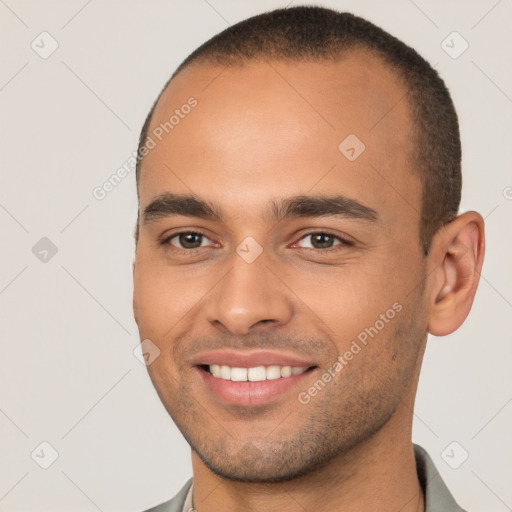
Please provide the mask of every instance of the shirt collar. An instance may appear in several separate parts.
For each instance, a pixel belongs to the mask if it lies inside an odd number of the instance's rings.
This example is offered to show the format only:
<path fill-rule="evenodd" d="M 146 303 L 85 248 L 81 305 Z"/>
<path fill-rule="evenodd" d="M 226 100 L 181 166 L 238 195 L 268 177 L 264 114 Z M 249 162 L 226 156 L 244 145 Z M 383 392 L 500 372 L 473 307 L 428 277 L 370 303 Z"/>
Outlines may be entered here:
<path fill-rule="evenodd" d="M 428 453 L 419 445 L 413 444 L 418 478 L 423 490 L 425 499 L 425 512 L 437 512 L 441 510 L 444 512 L 466 512 L 456 502 L 440 475 Z M 193 483 L 190 487 L 185 500 L 182 512 L 190 512 L 194 511 L 192 499 L 193 489 Z"/>

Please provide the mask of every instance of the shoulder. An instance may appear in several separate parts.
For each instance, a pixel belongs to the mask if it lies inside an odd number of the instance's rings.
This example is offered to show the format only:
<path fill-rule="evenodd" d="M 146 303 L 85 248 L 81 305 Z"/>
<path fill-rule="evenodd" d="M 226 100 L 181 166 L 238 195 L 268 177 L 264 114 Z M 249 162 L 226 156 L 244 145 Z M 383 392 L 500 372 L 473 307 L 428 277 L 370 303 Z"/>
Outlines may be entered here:
<path fill-rule="evenodd" d="M 145 512 L 182 512 L 187 495 L 190 488 L 194 479 L 190 478 L 176 495 L 170 500 L 160 504 L 156 506 L 146 510 Z"/>
<path fill-rule="evenodd" d="M 459 506 L 443 480 L 440 474 L 426 450 L 419 445 L 413 444 L 417 468 L 418 478 L 423 489 L 425 500 L 425 512 L 467 512 Z"/>

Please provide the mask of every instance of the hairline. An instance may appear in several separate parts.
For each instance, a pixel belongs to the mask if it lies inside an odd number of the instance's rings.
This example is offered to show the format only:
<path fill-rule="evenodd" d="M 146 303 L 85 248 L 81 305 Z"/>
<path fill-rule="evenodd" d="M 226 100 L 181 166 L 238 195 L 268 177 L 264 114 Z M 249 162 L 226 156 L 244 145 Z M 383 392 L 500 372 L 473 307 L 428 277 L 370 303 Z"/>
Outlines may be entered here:
<path fill-rule="evenodd" d="M 419 115 L 415 114 L 415 104 L 419 103 L 414 96 L 414 86 L 408 80 L 403 69 L 387 54 L 363 40 L 349 41 L 347 46 L 333 54 L 325 55 L 288 56 L 280 55 L 266 58 L 259 55 L 251 56 L 239 56 L 227 55 L 211 57 L 207 54 L 196 53 L 201 47 L 188 56 L 176 69 L 161 90 L 145 120 L 139 142 L 138 149 L 145 143 L 156 108 L 167 91 L 171 83 L 181 72 L 193 67 L 210 66 L 208 67 L 240 68 L 264 62 L 282 62 L 299 64 L 304 63 L 336 63 L 358 52 L 366 53 L 374 57 L 397 81 L 404 92 L 404 98 L 408 104 L 409 118 L 411 122 L 412 136 L 409 158 L 411 158 L 411 167 L 424 165 L 423 159 L 418 155 L 420 148 L 422 132 Z M 429 252 L 429 247 L 424 247 L 423 232 L 424 226 L 423 215 L 426 202 L 426 185 L 421 170 L 415 174 L 421 185 L 419 220 L 419 242 L 425 257 Z M 136 168 L 136 182 L 137 196 L 139 200 L 139 184 L 142 167 L 143 157 L 137 157 Z M 138 229 L 140 217 L 140 203 L 139 205 L 136 230 L 136 240 L 138 240 Z"/>
<path fill-rule="evenodd" d="M 241 68 L 255 64 L 260 64 L 264 62 L 277 63 L 281 62 L 298 64 L 307 63 L 337 63 L 357 52 L 368 53 L 376 58 L 392 75 L 396 77 L 408 101 L 411 87 L 400 71 L 387 55 L 372 47 L 363 41 L 356 41 L 348 43 L 347 47 L 332 56 L 310 56 L 309 58 L 301 57 L 274 56 L 270 58 L 261 57 L 257 55 L 252 57 L 226 56 L 224 64 L 218 58 L 213 61 L 206 56 L 200 54 L 196 56 L 193 53 L 182 62 L 167 81 L 161 90 L 146 118 L 141 131 L 138 149 L 143 145 L 148 135 L 149 129 L 156 109 L 174 79 L 182 72 L 190 68 L 202 66 L 216 68 Z M 142 164 L 144 157 L 138 157 L 136 167 L 137 193 Z M 417 124 L 412 111 L 412 105 L 409 104 L 410 118 L 415 128 Z"/>

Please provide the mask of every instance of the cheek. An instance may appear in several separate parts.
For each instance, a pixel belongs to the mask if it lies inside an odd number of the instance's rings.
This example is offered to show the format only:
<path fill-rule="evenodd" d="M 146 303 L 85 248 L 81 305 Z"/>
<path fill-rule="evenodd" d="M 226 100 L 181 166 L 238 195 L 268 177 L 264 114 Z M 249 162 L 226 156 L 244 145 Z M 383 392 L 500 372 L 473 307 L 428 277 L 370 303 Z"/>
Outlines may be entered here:
<path fill-rule="evenodd" d="M 166 326 L 172 325 L 174 316 L 168 295 L 163 292 L 162 281 L 158 280 L 150 273 L 139 272 L 138 278 L 134 282 L 134 301 L 136 304 L 138 319 L 139 330 L 143 336 L 151 339 L 159 337 L 156 335 Z"/>
<path fill-rule="evenodd" d="M 201 293 L 194 284 L 195 280 L 180 278 L 180 274 L 154 264 L 139 265 L 134 276 L 134 301 L 136 305 L 139 329 L 144 332 L 145 336 L 159 338 L 175 325 L 197 303 Z"/>
<path fill-rule="evenodd" d="M 396 291 L 397 285 L 396 279 L 389 279 L 384 270 L 385 265 L 380 263 L 376 265 L 357 265 L 340 268 L 321 279 L 317 274 L 316 285 L 308 290 L 303 290 L 307 305 L 335 332 L 344 338 L 356 336 L 359 332 L 373 325 L 387 310 L 391 308 L 399 295 Z"/>
<path fill-rule="evenodd" d="M 360 267 L 352 271 L 347 268 L 337 276 L 331 276 L 329 286 L 317 288 L 315 292 L 307 295 L 307 306 L 316 313 L 330 329 L 329 337 L 336 347 L 338 353 L 348 361 L 357 360 L 356 365 L 350 364 L 354 368 L 360 364 L 369 364 L 376 367 L 399 364 L 401 358 L 411 356 L 405 353 L 414 341 L 410 339 L 411 324 L 418 324 L 419 319 L 409 313 L 415 296 L 409 292 L 414 288 L 406 277 L 402 280 L 397 278 L 392 272 L 386 271 L 393 264 L 368 265 L 366 269 Z"/>
<path fill-rule="evenodd" d="M 395 402 L 401 397 L 410 383 L 417 364 L 418 350 L 422 338 L 421 333 L 415 326 L 409 315 L 403 309 L 392 318 L 390 314 L 379 317 L 362 330 L 353 339 L 348 350 L 341 355 L 346 359 L 348 354 L 352 359 L 346 365 L 344 370 L 346 379 L 353 384 L 348 388 L 367 390 L 363 393 L 372 396 L 380 396 L 379 400 Z M 350 352 L 357 353 L 351 357 Z"/>

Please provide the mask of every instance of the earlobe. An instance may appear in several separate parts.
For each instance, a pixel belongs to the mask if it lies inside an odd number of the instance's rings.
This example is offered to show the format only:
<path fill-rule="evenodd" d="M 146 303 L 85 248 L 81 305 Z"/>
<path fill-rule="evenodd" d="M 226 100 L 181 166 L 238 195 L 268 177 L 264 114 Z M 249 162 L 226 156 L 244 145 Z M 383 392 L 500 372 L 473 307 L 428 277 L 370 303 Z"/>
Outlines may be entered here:
<path fill-rule="evenodd" d="M 469 313 L 477 289 L 484 256 L 484 220 L 478 212 L 468 212 L 459 216 L 453 221 L 440 230 L 433 241 L 435 247 L 431 254 L 435 259 L 434 263 L 432 299 L 428 325 L 428 330 L 432 335 L 443 336 L 451 333 L 460 327 Z"/>

